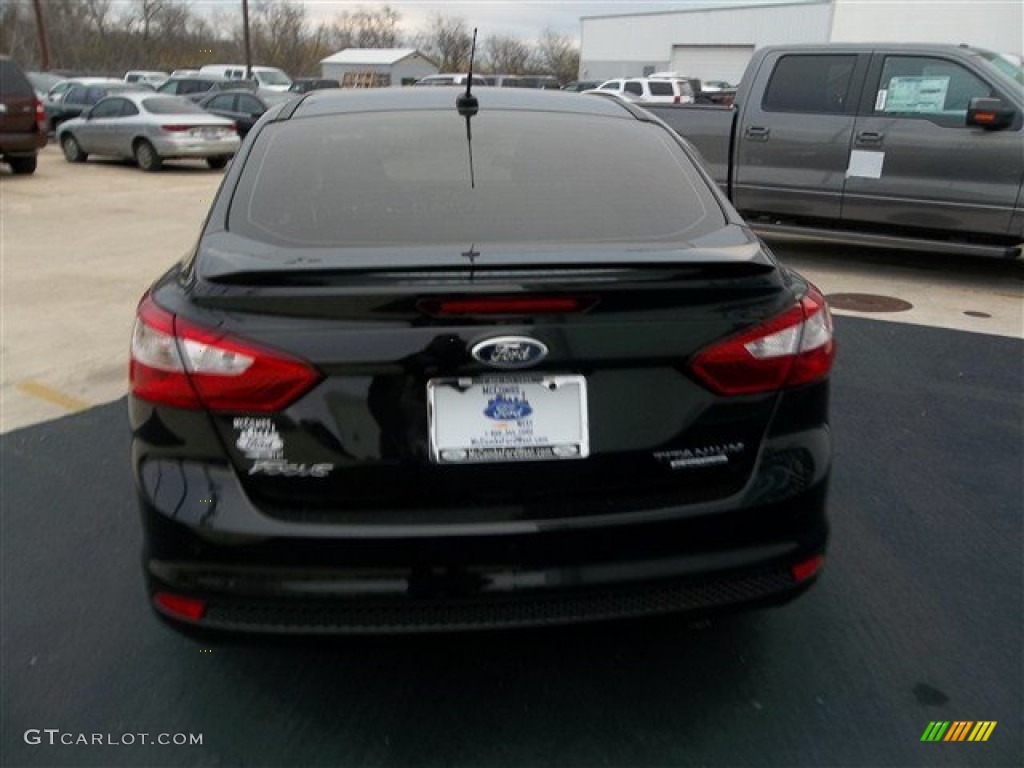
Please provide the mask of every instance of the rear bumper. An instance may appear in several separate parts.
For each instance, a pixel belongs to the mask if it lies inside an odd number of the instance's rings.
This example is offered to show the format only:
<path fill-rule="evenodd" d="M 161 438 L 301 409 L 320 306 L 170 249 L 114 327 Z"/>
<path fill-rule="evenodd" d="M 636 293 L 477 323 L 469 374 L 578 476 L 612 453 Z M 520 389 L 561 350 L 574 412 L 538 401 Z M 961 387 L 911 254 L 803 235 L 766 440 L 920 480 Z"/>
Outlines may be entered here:
<path fill-rule="evenodd" d="M 205 611 L 200 619 L 185 619 L 154 604 L 154 608 L 168 620 L 212 630 L 278 634 L 370 634 L 481 630 L 551 626 L 675 614 L 699 615 L 784 603 L 797 597 L 813 583 L 814 577 L 798 580 L 789 568 L 778 566 L 669 579 L 639 580 L 623 578 L 630 570 L 625 563 L 594 582 L 587 575 L 569 584 L 579 573 L 570 568 L 528 573 L 506 573 L 507 582 L 555 581 L 562 585 L 487 590 L 476 594 L 416 594 L 416 585 L 432 578 L 439 584 L 487 583 L 491 575 L 452 571 L 391 573 L 386 580 L 406 591 L 388 596 L 359 592 L 360 587 L 369 587 L 372 581 L 321 572 L 278 574 L 263 572 L 255 582 L 232 570 L 181 569 L 171 564 L 150 563 L 151 572 L 193 585 L 185 594 L 203 601 Z M 181 595 L 184 584 L 173 589 L 151 574 L 150 580 L 151 600 L 159 592 Z M 231 588 L 227 590 L 210 589 L 214 583 Z"/>
<path fill-rule="evenodd" d="M 368 530 L 331 533 L 322 526 L 289 523 L 291 536 L 255 537 L 221 532 L 175 520 L 140 497 L 147 543 L 144 560 L 151 601 L 158 592 L 203 601 L 202 617 L 186 618 L 154 605 L 167 619 L 200 628 L 265 633 L 343 634 L 441 631 L 542 626 L 677 613 L 699 614 L 787 602 L 812 584 L 817 569 L 808 564 L 825 551 L 828 529 L 825 513 L 827 471 L 819 483 L 783 500 L 751 507 L 736 506 L 739 500 L 624 516 L 612 526 L 550 521 L 514 531 L 493 527 L 425 535 L 426 525 L 384 538 Z"/>
<path fill-rule="evenodd" d="M 23 156 L 28 157 L 36 155 L 39 149 L 44 148 L 48 140 L 45 132 L 34 130 L 30 132 L 0 133 L 0 156 L 9 156 L 14 157 Z"/>
<path fill-rule="evenodd" d="M 240 144 L 240 138 L 208 140 L 204 139 L 152 137 L 152 142 L 157 152 L 162 158 L 209 157 L 232 155 L 238 151 Z"/>

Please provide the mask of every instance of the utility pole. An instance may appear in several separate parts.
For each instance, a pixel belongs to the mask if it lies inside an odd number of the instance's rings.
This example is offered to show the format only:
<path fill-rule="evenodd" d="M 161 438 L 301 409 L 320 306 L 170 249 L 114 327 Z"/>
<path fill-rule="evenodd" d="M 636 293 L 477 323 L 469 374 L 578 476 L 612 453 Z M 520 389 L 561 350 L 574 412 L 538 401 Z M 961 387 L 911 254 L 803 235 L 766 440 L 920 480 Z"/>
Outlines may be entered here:
<path fill-rule="evenodd" d="M 243 26 L 245 57 L 245 79 L 251 79 L 251 68 L 252 64 L 251 59 L 251 52 L 248 7 L 248 0 L 242 0 Z M 39 0 L 35 0 L 38 4 Z"/>
<path fill-rule="evenodd" d="M 47 71 L 50 67 L 47 37 L 44 18 L 42 11 L 41 0 L 33 0 L 40 51 L 40 70 Z"/>

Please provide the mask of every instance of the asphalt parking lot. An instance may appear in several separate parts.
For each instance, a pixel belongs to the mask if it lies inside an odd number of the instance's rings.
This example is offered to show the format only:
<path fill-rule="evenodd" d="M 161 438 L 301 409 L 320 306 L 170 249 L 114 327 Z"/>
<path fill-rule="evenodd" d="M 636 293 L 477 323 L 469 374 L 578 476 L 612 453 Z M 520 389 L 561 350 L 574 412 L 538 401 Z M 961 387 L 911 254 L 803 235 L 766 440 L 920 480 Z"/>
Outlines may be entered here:
<path fill-rule="evenodd" d="M 832 296 L 854 296 L 836 320 L 840 353 L 833 379 L 836 458 L 830 506 L 834 532 L 823 581 L 793 605 L 696 628 L 674 621 L 491 635 L 305 643 L 232 642 L 208 646 L 178 637 L 152 618 L 143 599 L 124 400 L 127 342 L 135 304 L 145 287 L 192 243 L 223 173 L 182 162 L 155 176 L 117 162 L 67 166 L 55 147 L 47 147 L 35 178 L 0 177 L 0 246 L 2 250 L 2 553 L 3 703 L 0 766 L 119 765 L 580 765 L 1010 766 L 1024 754 L 1024 565 L 1021 516 L 1024 497 L 1024 264 L 808 244 L 775 244 L 775 250 Z M 986 743 L 922 743 L 929 721 L 997 721 Z M 132 744 L 33 744 L 24 735 L 31 729 L 95 735 Z M 202 734 L 202 745 L 142 744 L 140 734 Z"/>

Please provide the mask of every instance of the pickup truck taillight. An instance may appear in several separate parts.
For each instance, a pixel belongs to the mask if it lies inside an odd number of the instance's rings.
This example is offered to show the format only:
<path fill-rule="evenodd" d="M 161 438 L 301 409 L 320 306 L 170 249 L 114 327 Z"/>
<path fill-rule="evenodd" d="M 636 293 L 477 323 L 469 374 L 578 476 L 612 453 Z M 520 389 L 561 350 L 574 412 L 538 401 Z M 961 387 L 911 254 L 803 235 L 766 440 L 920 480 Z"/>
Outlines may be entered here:
<path fill-rule="evenodd" d="M 753 394 L 811 383 L 825 378 L 831 370 L 835 353 L 832 319 L 823 295 L 812 285 L 807 294 L 789 310 L 755 327 L 705 348 L 692 359 L 691 366 L 699 381 L 713 391 L 725 395 Z"/>
<path fill-rule="evenodd" d="M 267 412 L 281 410 L 314 386 L 320 379 L 319 373 L 307 363 L 275 350 L 188 322 L 160 308 L 148 294 L 139 305 L 131 343 L 130 390 L 135 397 L 157 403 L 191 409 L 205 408 L 216 411 Z"/>

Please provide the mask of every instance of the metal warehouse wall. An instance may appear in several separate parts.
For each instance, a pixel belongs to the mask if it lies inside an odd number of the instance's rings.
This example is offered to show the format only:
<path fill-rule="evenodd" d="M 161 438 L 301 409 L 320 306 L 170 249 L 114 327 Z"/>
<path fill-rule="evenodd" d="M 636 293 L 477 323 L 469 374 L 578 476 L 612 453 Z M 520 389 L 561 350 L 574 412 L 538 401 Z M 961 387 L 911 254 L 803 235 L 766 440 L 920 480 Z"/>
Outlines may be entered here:
<path fill-rule="evenodd" d="M 933 0 L 902 0 L 898 2 L 883 0 L 835 0 L 831 40 L 838 42 L 912 42 L 965 43 L 999 52 L 1020 54 L 1024 49 L 1024 4 L 1018 0 L 967 0 L 940 2 Z"/>
<path fill-rule="evenodd" d="M 826 0 L 819 2 L 759 7 L 727 8 L 607 17 L 586 17 L 582 18 L 580 78 L 601 79 L 620 76 L 642 76 L 646 66 L 660 71 L 670 68 L 674 47 L 689 46 L 740 45 L 758 47 L 775 44 L 803 42 L 822 42 L 828 40 L 832 21 L 832 4 Z"/>

